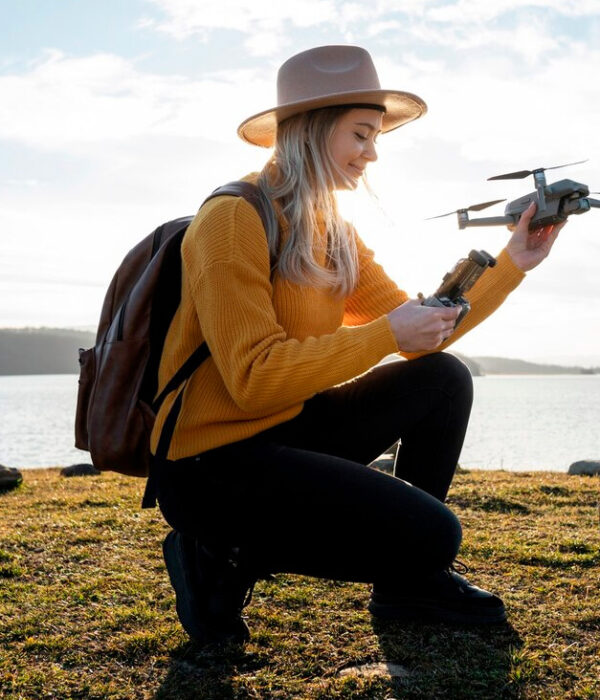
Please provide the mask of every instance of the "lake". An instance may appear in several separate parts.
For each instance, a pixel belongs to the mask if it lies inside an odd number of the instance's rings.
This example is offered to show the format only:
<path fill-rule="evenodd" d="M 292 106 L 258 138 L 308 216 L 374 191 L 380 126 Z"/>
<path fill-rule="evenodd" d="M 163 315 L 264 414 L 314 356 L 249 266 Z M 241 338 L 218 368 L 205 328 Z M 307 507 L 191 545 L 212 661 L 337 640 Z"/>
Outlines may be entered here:
<path fill-rule="evenodd" d="M 515 376 L 493 375 L 474 378 L 475 396 L 473 411 L 460 462 L 464 468 L 483 469 L 566 471 L 572 462 L 582 459 L 600 459 L 600 375 Z M 22 468 L 65 465 L 89 461 L 89 455 L 73 447 L 73 417 L 75 408 L 78 376 L 74 375 L 32 375 L 28 376 L 0 376 L 0 464 Z"/>

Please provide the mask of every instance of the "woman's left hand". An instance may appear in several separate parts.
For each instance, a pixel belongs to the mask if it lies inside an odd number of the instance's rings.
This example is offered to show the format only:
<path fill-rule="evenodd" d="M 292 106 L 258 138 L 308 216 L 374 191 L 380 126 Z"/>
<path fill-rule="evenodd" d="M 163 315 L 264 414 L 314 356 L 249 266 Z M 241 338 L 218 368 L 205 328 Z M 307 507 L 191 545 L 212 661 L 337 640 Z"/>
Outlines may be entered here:
<path fill-rule="evenodd" d="M 566 222 L 529 231 L 529 224 L 536 211 L 536 205 L 533 201 L 521 216 L 506 247 L 507 251 L 515 264 L 524 272 L 531 270 L 541 263 L 549 254 L 560 231 Z"/>

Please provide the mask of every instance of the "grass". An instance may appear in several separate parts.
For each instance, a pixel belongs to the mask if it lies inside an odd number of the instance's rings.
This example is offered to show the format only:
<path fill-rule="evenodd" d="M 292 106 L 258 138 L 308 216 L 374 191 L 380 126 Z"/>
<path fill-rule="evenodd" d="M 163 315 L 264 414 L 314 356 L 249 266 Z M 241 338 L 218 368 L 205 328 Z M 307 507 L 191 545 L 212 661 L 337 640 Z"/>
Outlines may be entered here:
<path fill-rule="evenodd" d="M 199 649 L 189 642 L 176 619 L 173 596 L 161 557 L 161 543 L 168 529 L 159 512 L 139 510 L 143 482 L 114 475 L 67 479 L 52 470 L 26 470 L 23 485 L 0 496 L 0 697 L 11 700 L 87 698 L 182 700 L 192 699 L 265 698 L 283 699 L 378 698 L 542 698 L 579 699 L 600 698 L 600 610 L 598 590 L 600 564 L 599 479 L 551 473 L 461 472 L 456 477 L 448 502 L 461 518 L 465 535 L 460 557 L 471 569 L 470 580 L 502 595 L 509 611 L 509 623 L 491 629 L 373 622 L 366 610 L 369 586 L 282 575 L 272 582 L 259 582 L 247 612 L 253 638 L 245 648 Z M 399 665 L 404 671 L 401 676 L 339 674 L 345 668 L 384 661 Z"/>

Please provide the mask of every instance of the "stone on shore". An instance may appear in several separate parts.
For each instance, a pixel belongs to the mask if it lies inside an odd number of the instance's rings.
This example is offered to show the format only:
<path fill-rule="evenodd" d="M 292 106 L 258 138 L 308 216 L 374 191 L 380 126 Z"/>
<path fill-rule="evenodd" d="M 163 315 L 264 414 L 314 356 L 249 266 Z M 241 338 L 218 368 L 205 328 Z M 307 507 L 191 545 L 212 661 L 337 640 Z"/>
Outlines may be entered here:
<path fill-rule="evenodd" d="M 17 469 L 0 465 L 0 491 L 6 491 L 18 487 L 22 482 L 22 473 Z"/>
<path fill-rule="evenodd" d="M 581 460 L 571 464 L 568 470 L 568 474 L 573 475 L 589 475 L 591 476 L 600 474 L 600 460 Z"/>
<path fill-rule="evenodd" d="M 101 472 L 95 468 L 92 464 L 82 463 L 84 464 L 78 464 L 65 467 L 60 471 L 61 475 L 66 477 L 79 476 L 98 476 Z"/>
<path fill-rule="evenodd" d="M 357 666 L 347 667 L 343 669 L 339 672 L 339 676 L 361 676 L 365 677 L 382 676 L 405 678 L 410 675 L 408 669 L 398 664 L 387 662 L 376 662 Z"/>

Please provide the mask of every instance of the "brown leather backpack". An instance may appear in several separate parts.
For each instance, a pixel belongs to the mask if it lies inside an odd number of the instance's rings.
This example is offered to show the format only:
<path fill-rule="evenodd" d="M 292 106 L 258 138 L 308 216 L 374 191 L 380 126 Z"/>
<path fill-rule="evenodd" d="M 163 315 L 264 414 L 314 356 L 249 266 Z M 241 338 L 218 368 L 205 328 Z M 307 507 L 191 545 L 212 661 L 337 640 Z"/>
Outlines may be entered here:
<path fill-rule="evenodd" d="M 188 216 L 165 223 L 141 241 L 128 253 L 115 273 L 104 300 L 94 348 L 79 351 L 80 374 L 75 423 L 75 447 L 90 452 L 93 465 L 100 470 L 110 470 L 133 476 L 148 477 L 150 462 L 150 436 L 157 411 L 165 397 L 184 382 L 211 353 L 205 343 L 197 348 L 157 397 L 158 368 L 167 330 L 180 301 L 181 287 L 181 241 L 193 217 Z M 265 228 L 274 215 L 270 203 L 255 185 L 237 180 L 215 190 L 206 200 L 222 195 L 242 196 L 256 208 Z M 159 444 L 159 451 L 166 457 L 176 417 L 169 414 Z"/>

